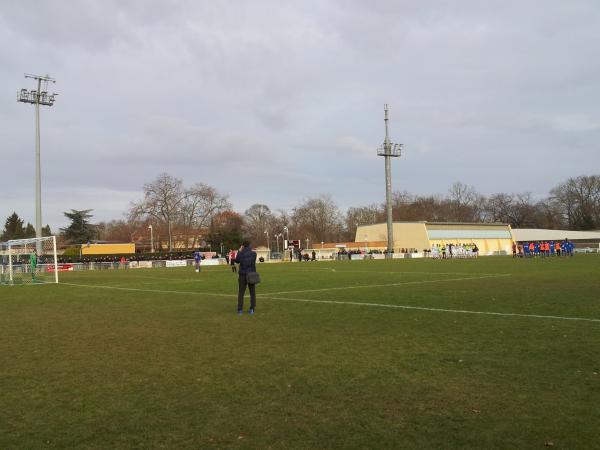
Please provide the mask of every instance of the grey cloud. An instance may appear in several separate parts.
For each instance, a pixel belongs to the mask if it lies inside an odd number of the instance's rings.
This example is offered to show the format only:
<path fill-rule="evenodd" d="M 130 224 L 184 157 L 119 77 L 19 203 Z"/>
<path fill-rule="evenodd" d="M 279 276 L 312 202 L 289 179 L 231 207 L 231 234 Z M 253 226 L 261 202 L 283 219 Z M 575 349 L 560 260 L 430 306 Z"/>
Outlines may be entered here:
<path fill-rule="evenodd" d="M 597 150 L 600 94 L 600 12 L 593 1 L 493 2 L 385 1 L 280 2 L 104 1 L 4 2 L 0 3 L 0 76 L 6 91 L 0 93 L 0 135 L 3 158 L 24 169 L 7 175 L 0 219 L 15 209 L 32 221 L 33 107 L 15 103 L 15 91 L 31 85 L 22 72 L 46 71 L 57 78 L 56 90 L 60 95 L 54 108 L 42 110 L 42 142 L 44 185 L 48 198 L 43 214 L 60 224 L 63 210 L 89 201 L 99 218 L 109 219 L 128 202 L 122 201 L 164 170 L 189 182 L 204 181 L 231 195 L 236 208 L 243 210 L 259 199 L 275 209 L 288 208 L 308 194 L 328 193 L 341 205 L 361 205 L 383 200 L 383 162 L 374 152 L 383 139 L 383 103 L 389 103 L 391 140 L 406 144 L 402 158 L 394 161 L 394 188 L 424 194 L 445 192 L 456 179 L 486 192 L 531 191 L 542 195 L 558 181 L 600 165 L 600 154 Z M 246 189 L 237 188 L 230 178 L 245 172 L 255 181 Z M 547 177 L 529 177 L 529 167 L 547 160 Z"/>

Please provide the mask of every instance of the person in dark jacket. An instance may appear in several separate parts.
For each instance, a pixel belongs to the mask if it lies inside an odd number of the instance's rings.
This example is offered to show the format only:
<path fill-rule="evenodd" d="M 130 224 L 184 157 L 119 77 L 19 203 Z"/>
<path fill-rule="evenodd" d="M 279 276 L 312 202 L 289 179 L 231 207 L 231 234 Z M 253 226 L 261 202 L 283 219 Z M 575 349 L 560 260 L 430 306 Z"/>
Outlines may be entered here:
<path fill-rule="evenodd" d="M 236 255 L 235 262 L 239 264 L 238 275 L 238 283 L 239 287 L 238 294 L 238 314 L 242 314 L 243 310 L 243 305 L 246 286 L 248 286 L 250 294 L 250 305 L 249 314 L 253 314 L 255 312 L 256 304 L 255 284 L 247 284 L 246 276 L 248 272 L 256 272 L 256 264 L 257 254 L 251 249 L 249 241 L 245 240 Z"/>

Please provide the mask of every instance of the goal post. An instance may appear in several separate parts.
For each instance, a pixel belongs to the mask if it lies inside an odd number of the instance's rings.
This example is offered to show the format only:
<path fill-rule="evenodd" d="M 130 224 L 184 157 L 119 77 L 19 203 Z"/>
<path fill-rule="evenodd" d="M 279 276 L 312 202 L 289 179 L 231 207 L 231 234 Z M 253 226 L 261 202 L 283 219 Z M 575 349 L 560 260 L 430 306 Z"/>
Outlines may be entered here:
<path fill-rule="evenodd" d="M 0 244 L 0 285 L 24 285 L 37 284 L 58 283 L 58 266 L 55 235 L 47 237 L 12 240 Z"/>

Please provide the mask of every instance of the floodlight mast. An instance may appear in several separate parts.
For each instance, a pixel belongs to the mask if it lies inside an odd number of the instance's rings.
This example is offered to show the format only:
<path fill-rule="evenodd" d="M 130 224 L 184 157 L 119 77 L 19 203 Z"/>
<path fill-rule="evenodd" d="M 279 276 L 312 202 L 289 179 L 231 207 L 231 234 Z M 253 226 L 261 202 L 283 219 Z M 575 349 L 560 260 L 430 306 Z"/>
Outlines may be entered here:
<path fill-rule="evenodd" d="M 41 76 L 30 74 L 24 74 L 25 78 L 29 78 L 37 80 L 37 90 L 28 91 L 22 88 L 17 94 L 17 101 L 25 103 L 35 104 L 36 108 L 35 117 L 35 139 L 36 143 L 35 158 L 35 207 L 36 211 L 35 224 L 36 238 L 42 238 L 41 188 L 40 135 L 40 128 L 39 107 L 40 105 L 52 106 L 55 100 L 56 93 L 48 94 L 47 89 L 48 82 L 55 83 L 56 81 L 47 75 Z M 39 256 L 42 253 L 41 242 L 38 241 L 36 249 Z M 45 85 L 42 91 L 42 81 Z"/>
<path fill-rule="evenodd" d="M 384 104 L 385 137 L 383 145 L 378 148 L 378 155 L 386 157 L 385 158 L 386 199 L 387 227 L 387 246 L 386 259 L 391 259 L 393 256 L 393 245 L 394 241 L 393 234 L 392 207 L 391 169 L 391 157 L 399 157 L 401 153 L 402 144 L 395 144 L 390 142 L 388 132 L 388 105 Z"/>

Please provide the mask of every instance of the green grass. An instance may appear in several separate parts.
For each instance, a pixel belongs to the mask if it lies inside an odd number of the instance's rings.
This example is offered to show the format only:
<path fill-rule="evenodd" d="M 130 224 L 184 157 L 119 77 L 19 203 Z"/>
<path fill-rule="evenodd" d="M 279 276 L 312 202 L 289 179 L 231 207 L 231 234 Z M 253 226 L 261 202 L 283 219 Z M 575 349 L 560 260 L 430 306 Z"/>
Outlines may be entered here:
<path fill-rule="evenodd" d="M 263 281 L 258 287 L 258 306 L 256 315 L 235 315 L 237 280 L 227 267 L 207 267 L 198 275 L 191 269 L 147 269 L 65 273 L 59 285 L 0 287 L 0 449 L 217 448 L 300 448 L 507 449 L 542 448 L 551 441 L 555 448 L 580 449 L 597 448 L 600 413 L 600 255 L 583 255 L 568 259 L 524 260 L 501 258 L 444 261 L 416 260 L 329 262 L 259 265 Z M 463 311 L 501 313 L 506 315 L 469 314 Z M 431 309 L 403 309 L 384 305 Z"/>

